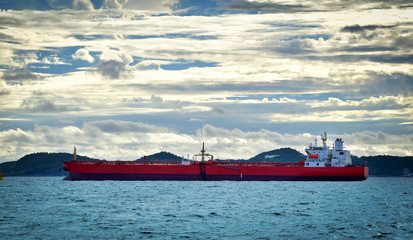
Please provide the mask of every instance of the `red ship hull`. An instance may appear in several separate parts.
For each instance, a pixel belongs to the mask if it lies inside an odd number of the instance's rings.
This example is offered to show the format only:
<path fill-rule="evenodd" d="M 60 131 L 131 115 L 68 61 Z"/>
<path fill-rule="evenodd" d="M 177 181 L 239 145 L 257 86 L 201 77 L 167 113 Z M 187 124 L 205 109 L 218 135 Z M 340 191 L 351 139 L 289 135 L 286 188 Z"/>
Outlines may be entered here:
<path fill-rule="evenodd" d="M 132 161 L 134 162 L 122 161 L 113 162 L 105 161 L 98 161 L 90 162 L 73 160 L 69 162 L 64 162 L 64 169 L 70 173 L 64 180 L 158 180 L 215 181 L 227 180 L 234 181 L 359 181 L 367 179 L 368 175 L 368 167 L 362 166 L 336 167 L 304 167 L 303 163 L 271 163 L 219 162 L 215 161 L 201 162 L 193 162 L 189 165 L 182 164 L 179 162 L 144 162 Z"/>

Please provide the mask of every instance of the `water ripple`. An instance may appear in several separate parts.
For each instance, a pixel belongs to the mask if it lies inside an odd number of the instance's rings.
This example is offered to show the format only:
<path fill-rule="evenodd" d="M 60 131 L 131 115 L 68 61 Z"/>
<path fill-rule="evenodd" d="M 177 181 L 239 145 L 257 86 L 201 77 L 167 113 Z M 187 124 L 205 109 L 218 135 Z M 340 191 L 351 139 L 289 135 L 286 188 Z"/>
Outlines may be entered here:
<path fill-rule="evenodd" d="M 0 203 L 0 233 L 3 239 L 166 239 L 334 239 L 410 239 L 413 235 L 413 178 L 370 178 L 366 181 L 360 182 L 187 182 L 150 181 L 136 182 L 98 181 L 72 182 L 53 177 L 41 178 L 10 177 L 0 183 L 1 198 Z"/>

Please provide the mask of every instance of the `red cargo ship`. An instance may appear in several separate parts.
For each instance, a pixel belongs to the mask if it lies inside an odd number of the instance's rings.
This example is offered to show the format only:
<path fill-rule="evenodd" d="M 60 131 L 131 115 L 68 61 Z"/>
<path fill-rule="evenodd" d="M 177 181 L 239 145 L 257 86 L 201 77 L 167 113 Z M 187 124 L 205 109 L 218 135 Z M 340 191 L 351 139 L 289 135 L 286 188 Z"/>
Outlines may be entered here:
<path fill-rule="evenodd" d="M 351 161 L 350 152 L 343 149 L 343 140 L 337 139 L 333 148 L 327 147 L 325 143 L 327 139 L 326 134 L 321 138 L 324 146 L 318 147 L 316 142 L 314 146 L 310 145 L 306 150 L 307 156 L 306 160 L 298 162 L 253 162 L 219 161 L 214 160 L 212 155 L 206 153 L 203 145 L 201 153 L 194 155 L 194 160 L 184 159 L 180 162 L 174 161 L 107 161 L 103 160 L 91 161 L 78 161 L 76 158 L 76 147 L 74 153 L 74 159 L 69 162 L 64 162 L 64 169 L 70 173 L 64 180 L 208 180 L 215 181 L 222 180 L 245 181 L 359 181 L 367 179 L 368 175 L 368 166 L 354 166 Z"/>

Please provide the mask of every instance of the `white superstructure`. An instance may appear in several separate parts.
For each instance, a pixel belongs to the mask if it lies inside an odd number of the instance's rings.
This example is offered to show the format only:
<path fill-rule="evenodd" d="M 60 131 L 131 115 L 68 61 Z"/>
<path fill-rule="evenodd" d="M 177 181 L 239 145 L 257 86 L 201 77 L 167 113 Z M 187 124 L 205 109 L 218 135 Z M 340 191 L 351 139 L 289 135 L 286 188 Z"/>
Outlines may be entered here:
<path fill-rule="evenodd" d="M 335 143 L 332 149 L 326 145 L 327 138 L 327 134 L 325 132 L 324 135 L 321 135 L 321 139 L 323 142 L 323 146 L 317 146 L 317 138 L 314 145 L 310 144 L 309 148 L 305 149 L 307 156 L 304 167 L 344 167 L 352 164 L 351 156 L 350 151 L 344 150 L 343 143 L 342 139 L 336 139 Z"/>

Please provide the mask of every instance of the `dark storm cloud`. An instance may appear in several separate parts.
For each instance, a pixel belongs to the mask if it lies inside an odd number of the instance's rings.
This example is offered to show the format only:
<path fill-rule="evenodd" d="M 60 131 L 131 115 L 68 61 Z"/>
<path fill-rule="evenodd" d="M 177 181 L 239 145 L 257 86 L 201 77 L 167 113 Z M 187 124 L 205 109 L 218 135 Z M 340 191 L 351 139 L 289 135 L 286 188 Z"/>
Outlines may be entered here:
<path fill-rule="evenodd" d="M 391 25 L 366 25 L 362 26 L 357 24 L 355 25 L 351 25 L 341 28 L 341 32 L 346 33 L 350 33 L 354 34 L 353 42 L 354 41 L 358 41 L 362 39 L 365 39 L 370 41 L 373 40 L 379 40 L 382 36 L 382 34 L 386 34 L 388 38 L 396 38 L 400 33 L 400 26 L 399 24 Z"/>
<path fill-rule="evenodd" d="M 387 25 L 389 26 L 383 25 L 369 25 L 361 26 L 357 24 L 356 25 L 346 26 L 341 29 L 341 31 L 346 32 L 352 32 L 352 33 L 356 32 L 373 31 L 377 29 L 388 29 L 395 28 L 399 25 Z"/>
<path fill-rule="evenodd" d="M 21 108 L 29 112 L 40 113 L 50 113 L 63 112 L 68 110 L 68 106 L 58 105 L 51 101 L 47 99 L 39 99 L 29 98 L 22 101 Z"/>
<path fill-rule="evenodd" d="M 350 52 L 374 52 L 391 51 L 395 51 L 399 49 L 395 47 L 391 47 L 373 46 L 357 46 L 355 47 L 346 47 L 338 48 L 337 51 Z"/>
<path fill-rule="evenodd" d="M 412 7 L 411 1 L 405 0 L 368 0 L 364 1 L 354 0 L 328 1 L 324 2 L 316 1 L 312 2 L 310 1 L 306 4 L 286 4 L 271 2 L 272 1 L 262 2 L 248 1 L 242 0 L 244 1 L 238 1 L 232 2 L 223 7 L 224 9 L 235 10 L 240 10 L 256 12 L 271 13 L 289 13 L 312 12 L 316 12 L 339 11 L 346 10 L 354 8 L 375 9 L 405 8 Z"/>
<path fill-rule="evenodd" d="M 109 60 L 107 61 L 102 61 L 98 66 L 97 71 L 103 76 L 112 79 L 118 79 L 123 77 L 128 74 L 126 73 L 128 72 L 127 68 L 128 64 L 124 62 L 120 62 L 115 60 Z"/>
<path fill-rule="evenodd" d="M 411 34 L 407 36 L 401 36 L 396 38 L 394 42 L 394 46 L 400 48 L 404 48 L 409 49 L 407 50 L 413 49 L 413 34 Z"/>
<path fill-rule="evenodd" d="M 399 73 L 388 74 L 372 72 L 368 74 L 368 79 L 360 80 L 359 86 L 355 86 L 361 96 L 369 96 L 392 95 L 399 95 L 399 94 L 411 96 L 413 92 L 413 76 L 405 74 Z"/>
<path fill-rule="evenodd" d="M 25 72 L 7 72 L 3 74 L 2 79 L 9 82 L 20 82 L 33 80 L 37 80 L 41 79 L 41 77 L 28 71 L 23 71 Z"/>
<path fill-rule="evenodd" d="M 10 94 L 10 91 L 6 89 L 1 89 L 0 87 L 0 96 L 5 96 Z"/>
<path fill-rule="evenodd" d="M 258 12 L 273 13 L 288 13 L 301 12 L 305 12 L 314 11 L 308 6 L 307 6 L 300 4 L 283 4 L 271 2 L 259 2 L 241 1 L 237 1 L 228 4 L 223 8 L 237 10 L 242 10 Z"/>

